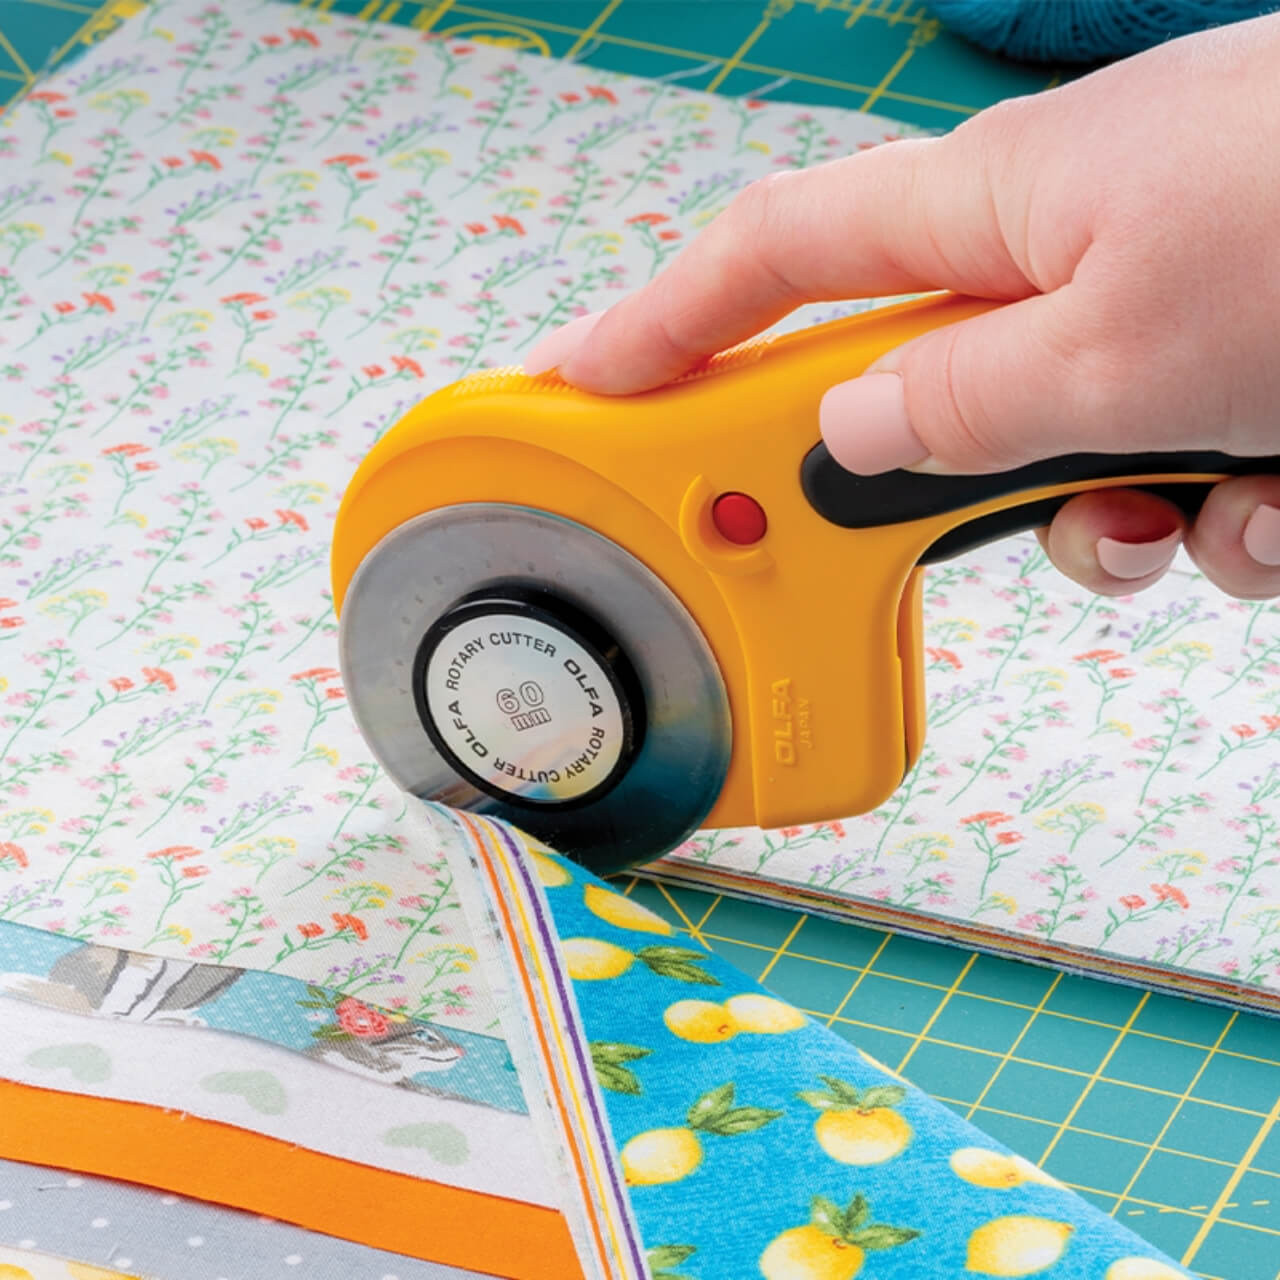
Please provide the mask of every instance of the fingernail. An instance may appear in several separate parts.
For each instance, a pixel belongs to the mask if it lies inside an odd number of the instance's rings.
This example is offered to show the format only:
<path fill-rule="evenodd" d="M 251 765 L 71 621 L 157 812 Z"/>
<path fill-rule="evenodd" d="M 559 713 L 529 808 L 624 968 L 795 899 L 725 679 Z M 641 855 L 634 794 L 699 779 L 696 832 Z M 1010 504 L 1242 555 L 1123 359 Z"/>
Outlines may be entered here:
<path fill-rule="evenodd" d="M 578 317 L 552 332 L 534 345 L 525 358 L 522 367 L 526 375 L 535 376 L 561 365 L 571 357 L 583 343 L 603 315 L 604 309 Z"/>
<path fill-rule="evenodd" d="M 844 468 L 857 474 L 872 475 L 925 462 L 928 451 L 913 430 L 907 415 L 903 381 L 897 373 L 873 373 L 838 384 L 825 393 L 820 404 L 819 423 L 822 436 L 833 457 Z"/>
<path fill-rule="evenodd" d="M 1164 568 L 1172 559 L 1180 542 L 1181 532 L 1176 530 L 1159 540 L 1139 542 L 1127 542 L 1104 537 L 1099 539 L 1096 545 L 1096 557 L 1103 570 L 1114 577 L 1125 580 L 1137 580 Z"/>
<path fill-rule="evenodd" d="M 1250 516 L 1244 528 L 1242 538 L 1245 549 L 1253 560 L 1268 567 L 1280 567 L 1280 509 L 1262 503 Z"/>

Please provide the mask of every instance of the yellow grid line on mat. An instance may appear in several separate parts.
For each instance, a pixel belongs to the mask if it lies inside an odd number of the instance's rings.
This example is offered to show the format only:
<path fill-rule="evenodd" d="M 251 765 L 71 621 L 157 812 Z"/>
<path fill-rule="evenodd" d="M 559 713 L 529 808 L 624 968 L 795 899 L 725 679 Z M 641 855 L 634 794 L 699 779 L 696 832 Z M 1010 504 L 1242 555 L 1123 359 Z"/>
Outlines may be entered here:
<path fill-rule="evenodd" d="M 901 1071 L 924 1045 L 989 1058 L 995 1069 L 975 1099 L 950 1097 L 945 1090 L 932 1089 L 933 1097 L 981 1125 L 994 1117 L 1035 1125 L 1049 1137 L 1036 1162 L 1045 1167 L 1067 1135 L 1112 1143 L 1125 1150 L 1143 1150 L 1141 1163 L 1119 1191 L 1069 1177 L 1060 1179 L 1071 1189 L 1110 1204 L 1108 1211 L 1142 1231 L 1144 1217 L 1169 1217 L 1198 1224 L 1189 1244 L 1172 1250 L 1190 1268 L 1217 1226 L 1254 1234 L 1259 1250 L 1273 1251 L 1280 1229 L 1247 1220 L 1232 1211 L 1280 1204 L 1280 1170 L 1253 1166 L 1271 1134 L 1280 1130 L 1280 1098 L 1269 1112 L 1195 1095 L 1212 1064 L 1233 1059 L 1275 1067 L 1279 1062 L 1222 1047 L 1241 1014 L 1233 1012 L 1209 1044 L 1144 1031 L 1135 1026 L 1152 997 L 1144 991 L 1122 1021 L 1108 1022 L 1048 1008 L 1066 974 L 1046 975 L 1046 990 L 1033 1002 L 1003 999 L 962 987 L 976 957 L 969 955 L 954 981 L 942 983 L 904 976 L 881 963 L 896 934 L 862 927 L 881 936 L 865 964 L 805 955 L 803 927 L 812 917 L 802 914 L 776 946 L 734 936 L 734 930 L 715 919 L 721 905 L 737 905 L 734 898 L 645 878 L 629 879 L 617 886 L 629 895 L 642 885 L 659 899 L 679 928 L 714 949 L 717 945 L 754 952 L 761 963 L 760 980 L 766 984 L 780 961 L 789 960 L 849 973 L 850 982 L 833 1011 L 805 1007 L 803 1011 L 829 1026 L 892 1033 L 903 1041 L 896 1061 L 878 1054 L 892 1070 Z M 1097 1086 L 1112 1086 L 1171 1101 L 1171 1114 L 1152 1139 L 1115 1136 L 1079 1122 L 1080 1112 Z M 1081 1092 L 1060 1122 L 991 1104 L 987 1099 L 1001 1074 L 1011 1063 L 1081 1081 Z M 1128 1039 L 1168 1043 L 1205 1054 L 1186 1088 L 1163 1089 L 1108 1075 L 1107 1069 Z M 1236 1161 L 1190 1151 L 1167 1142 L 1183 1109 L 1189 1104 L 1256 1120 L 1259 1125 L 1245 1153 Z M 934 1033 L 946 1007 L 957 996 L 1023 1011 L 1028 1015 L 1006 1051 L 996 1051 L 958 1042 Z M 1113 1037 L 1094 1070 L 1083 1070 L 1026 1057 L 1018 1052 L 1038 1021 L 1047 1019 L 1103 1029 Z M 907 991 L 937 993 L 938 1002 L 918 1033 L 857 1017 L 858 992 L 868 977 L 901 985 Z M 1144 1172 L 1158 1152 L 1215 1171 L 1215 1186 L 1227 1170 L 1230 1175 L 1215 1196 L 1181 1205 L 1150 1198 L 1139 1190 Z M 1276 1195 L 1242 1201 L 1235 1198 L 1246 1175 L 1277 1185 Z M 1208 1271 L 1198 1271 L 1199 1280 L 1233 1280 Z"/>

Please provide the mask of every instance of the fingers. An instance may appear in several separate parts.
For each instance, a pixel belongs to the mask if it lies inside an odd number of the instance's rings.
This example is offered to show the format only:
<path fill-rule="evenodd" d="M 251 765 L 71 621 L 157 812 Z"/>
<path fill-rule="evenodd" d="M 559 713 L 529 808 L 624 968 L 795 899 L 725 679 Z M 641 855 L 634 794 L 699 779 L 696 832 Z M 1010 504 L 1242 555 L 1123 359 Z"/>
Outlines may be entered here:
<path fill-rule="evenodd" d="M 1187 550 L 1201 571 L 1223 591 L 1242 599 L 1266 599 L 1280 595 L 1280 477 L 1242 477 L 1218 484 L 1209 495 L 1187 539 Z"/>
<path fill-rule="evenodd" d="M 1170 567 L 1186 529 L 1187 519 L 1177 507 L 1163 499 L 1140 490 L 1112 489 L 1085 493 L 1072 498 L 1059 512 L 1047 530 L 1038 531 L 1043 548 L 1060 571 L 1094 593 L 1111 596 L 1129 595 L 1157 582 Z"/>
<path fill-rule="evenodd" d="M 1155 583 L 1170 566 L 1180 542 L 1206 577 L 1225 593 L 1243 599 L 1267 599 L 1280 596 L 1280 476 L 1235 478 L 1214 486 L 1191 528 L 1180 510 L 1163 499 L 1139 490 L 1117 489 L 1089 492 L 1073 498 L 1062 508 L 1048 529 L 1037 531 L 1042 545 L 1059 570 L 1086 588 L 1103 595 L 1129 595 Z"/>
<path fill-rule="evenodd" d="M 777 174 L 751 185 L 651 283 L 618 303 L 568 345 L 560 332 L 531 350 L 524 368 L 532 374 L 557 365 L 562 376 L 586 390 L 620 395 L 660 385 L 710 355 L 754 335 L 805 302 L 939 289 L 1000 298 L 1018 298 L 1033 291 L 1004 244 L 989 185 L 990 127 L 978 130 L 962 128 L 943 138 L 895 142 L 808 170 Z"/>
<path fill-rule="evenodd" d="M 1089 369 L 1093 357 L 1074 336 L 1082 327 L 1075 321 L 1076 287 L 1071 284 L 1050 294 L 1038 295 L 925 334 L 890 353 L 867 374 L 829 389 L 821 403 L 820 424 L 823 437 L 834 458 L 847 469 L 867 476 L 903 466 L 977 474 L 1009 469 L 1042 458 L 1097 448 L 1099 439 L 1114 441 L 1106 426 L 1117 408 L 1105 399 L 1125 399 L 1125 385 L 1099 387 Z"/>

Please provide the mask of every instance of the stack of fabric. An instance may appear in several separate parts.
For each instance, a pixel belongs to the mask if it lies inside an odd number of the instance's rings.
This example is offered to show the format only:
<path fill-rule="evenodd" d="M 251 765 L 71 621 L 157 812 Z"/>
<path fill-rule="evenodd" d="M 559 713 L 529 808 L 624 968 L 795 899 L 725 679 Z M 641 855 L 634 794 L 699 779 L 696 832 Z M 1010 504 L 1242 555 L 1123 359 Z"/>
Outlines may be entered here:
<path fill-rule="evenodd" d="M 672 938 L 669 925 L 517 834 L 409 800 L 381 775 L 345 709 L 326 574 L 329 533 L 344 480 L 366 449 L 422 394 L 470 370 L 511 361 L 546 329 L 644 280 L 751 178 L 880 142 L 896 128 L 873 117 L 713 99 L 674 87 L 288 8 L 178 1 L 154 6 L 22 102 L 0 135 L 0 318 L 0 1089 L 0 1275 L 201 1280 L 637 1277 L 706 1280 L 1012 1275 L 1147 1280 L 1184 1274 L 1110 1220 L 719 961 Z M 1214 789 L 1258 771 L 1272 616 L 1259 606 L 1220 703 L 1229 730 L 1216 750 L 1192 683 L 1216 671 L 1191 638 L 1218 601 L 1128 634 L 1150 606 L 1071 606 L 1019 546 L 934 576 L 935 666 L 969 673 L 939 690 L 933 751 L 891 809 L 858 826 L 710 836 L 674 856 L 680 873 L 819 888 L 839 911 L 885 902 L 904 912 L 1012 898 L 1006 880 L 1028 874 L 1058 906 L 1020 901 L 1004 934 L 1139 960 L 1146 919 L 1172 932 L 1204 914 L 1187 885 L 1226 884 L 1213 903 L 1241 956 L 1275 931 L 1250 886 L 1275 849 L 1260 780 L 1242 803 L 1231 856 L 1164 849 L 1208 803 L 1180 767 L 1189 750 L 1208 751 Z M 1144 741 L 1137 817 L 1098 797 L 1098 760 L 1049 778 L 1017 777 L 1024 734 L 1047 725 Z M 1118 864 L 1165 859 L 1125 888 L 1106 938 L 1089 935 L 1080 846 Z M 1092 654 L 1062 672 L 1036 656 L 1043 637 L 1070 624 Z M 955 789 L 959 827 L 983 852 L 960 874 L 962 846 L 928 806 Z M 1230 970 L 1237 1000 L 1275 983 L 1274 955 Z M 1067 679 L 1098 687 L 1093 723 L 1069 724 Z M 1158 956 L 1168 973 L 1216 966 L 1193 941 Z M 1124 698 L 1158 702 L 1162 729 L 1121 720 Z M 972 753 L 974 715 L 995 725 L 979 758 Z M 1080 836 L 1116 824 L 1115 848 Z M 822 846 L 822 876 L 794 854 Z M 969 716 L 964 753 L 945 733 Z"/>

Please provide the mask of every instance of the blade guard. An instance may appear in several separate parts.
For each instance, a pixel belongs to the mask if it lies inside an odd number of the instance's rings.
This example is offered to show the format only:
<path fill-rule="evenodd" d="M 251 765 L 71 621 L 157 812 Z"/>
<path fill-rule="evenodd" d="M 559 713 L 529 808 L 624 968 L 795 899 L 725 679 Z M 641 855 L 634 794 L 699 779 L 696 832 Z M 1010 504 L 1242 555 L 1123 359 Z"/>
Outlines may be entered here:
<path fill-rule="evenodd" d="M 869 812 L 887 800 L 919 755 L 925 732 L 921 565 L 939 546 L 953 552 L 1039 521 L 1070 494 L 1107 485 L 1213 482 L 1227 470 L 1176 466 L 1060 468 L 1022 484 L 1004 477 L 941 478 L 949 496 L 931 501 L 934 478 L 901 473 L 863 479 L 838 471 L 818 444 L 818 403 L 829 386 L 859 374 L 879 356 L 927 330 L 977 315 L 993 303 L 939 295 L 735 348 L 665 388 L 625 398 L 597 397 L 572 389 L 553 373 L 531 378 L 509 368 L 475 374 L 426 398 L 376 444 L 352 478 L 339 511 L 332 554 L 333 596 L 339 612 L 354 570 L 386 534 L 421 513 L 463 502 L 502 502 L 536 508 L 576 521 L 611 539 L 662 579 L 696 620 L 717 658 L 729 696 L 734 744 L 728 775 L 705 825 L 778 827 Z M 715 527 L 712 504 L 725 493 L 747 494 L 764 508 L 768 532 L 752 547 L 729 542 Z M 862 526 L 858 510 L 880 496 L 875 524 Z M 477 583 L 496 569 L 477 564 Z"/>

